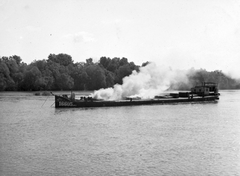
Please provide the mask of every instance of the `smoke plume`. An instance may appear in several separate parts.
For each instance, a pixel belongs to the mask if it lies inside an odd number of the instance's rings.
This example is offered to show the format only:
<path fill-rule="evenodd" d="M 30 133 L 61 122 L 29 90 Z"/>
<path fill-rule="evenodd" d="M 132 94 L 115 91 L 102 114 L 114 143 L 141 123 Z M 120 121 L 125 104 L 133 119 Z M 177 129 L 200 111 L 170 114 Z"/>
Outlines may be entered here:
<path fill-rule="evenodd" d="M 114 100 L 118 100 L 123 99 L 126 97 L 131 97 L 152 98 L 157 95 L 158 95 L 163 92 L 170 87 L 170 85 L 180 81 L 185 82 L 188 80 L 185 73 L 180 71 L 175 71 L 168 67 L 163 66 L 159 67 L 155 63 L 151 63 L 143 67 L 141 67 L 139 72 L 133 71 L 131 75 L 123 78 L 123 83 L 122 85 L 116 84 L 113 88 L 101 89 L 94 92 L 92 96 L 97 99 Z"/>

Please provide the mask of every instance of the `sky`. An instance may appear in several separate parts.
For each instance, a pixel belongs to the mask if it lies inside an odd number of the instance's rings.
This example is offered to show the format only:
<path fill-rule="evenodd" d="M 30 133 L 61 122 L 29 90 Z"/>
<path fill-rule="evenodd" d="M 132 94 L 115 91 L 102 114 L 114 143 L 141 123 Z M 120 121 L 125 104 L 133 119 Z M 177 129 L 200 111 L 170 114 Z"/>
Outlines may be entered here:
<path fill-rule="evenodd" d="M 240 77 L 240 0 L 0 0 L 0 56 L 8 56 L 17 55 L 21 57 L 23 62 L 30 63 L 35 60 L 47 59 L 50 53 L 54 54 L 65 53 L 71 55 L 74 62 L 85 62 L 86 59 L 93 58 L 97 62 L 102 56 L 111 57 L 124 57 L 138 65 L 147 61 L 177 69 L 203 68 L 209 71 L 220 70 L 231 75 Z"/>

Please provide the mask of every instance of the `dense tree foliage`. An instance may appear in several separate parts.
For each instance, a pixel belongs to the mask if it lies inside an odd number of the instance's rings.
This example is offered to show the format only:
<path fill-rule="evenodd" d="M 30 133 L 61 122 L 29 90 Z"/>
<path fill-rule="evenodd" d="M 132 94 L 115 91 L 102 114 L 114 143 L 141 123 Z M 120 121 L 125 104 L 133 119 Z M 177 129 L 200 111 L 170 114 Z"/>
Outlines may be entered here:
<path fill-rule="evenodd" d="M 86 59 L 86 62 L 80 62 L 74 63 L 71 56 L 66 54 L 49 54 L 48 59 L 36 60 L 29 64 L 25 64 L 19 56 L 1 57 L 0 60 L 0 90 L 3 91 L 25 91 L 48 90 L 95 90 L 97 89 L 111 87 L 115 84 L 122 84 L 122 80 L 125 76 L 129 76 L 133 70 L 139 71 L 139 67 L 132 62 L 129 62 L 127 58 L 117 58 L 101 57 L 98 62 L 94 63 L 92 58 Z M 220 89 L 240 89 L 240 82 L 227 76 L 220 71 L 209 72 L 201 69 L 192 71 L 188 76 L 190 84 L 180 82 L 172 86 L 171 88 L 188 89 L 193 85 L 199 84 L 204 81 L 218 82 Z M 146 66 L 150 62 L 146 62 L 141 65 Z"/>
<path fill-rule="evenodd" d="M 94 90 L 102 88 L 111 87 L 115 84 L 122 82 L 122 78 L 131 74 L 133 70 L 139 70 L 139 66 L 135 65 L 132 61 L 130 64 L 126 58 L 113 58 L 113 59 L 105 57 L 100 58 L 99 62 L 94 63 L 92 58 L 86 59 L 86 62 L 80 62 L 74 63 L 71 56 L 66 54 L 50 54 L 47 60 L 43 59 L 43 60 L 34 61 L 28 65 L 23 62 L 19 56 L 3 57 L 0 58 L 0 91 L 7 90 L 33 91 L 40 90 Z"/>
<path fill-rule="evenodd" d="M 189 90 L 190 90 L 191 87 L 198 85 L 202 85 L 203 82 L 213 82 L 218 84 L 218 88 L 221 89 L 240 89 L 240 80 L 237 80 L 230 77 L 226 75 L 220 70 L 211 71 L 211 72 L 204 70 L 206 69 L 201 69 L 197 70 L 191 69 L 187 75 L 188 80 L 186 84 L 186 81 L 185 83 L 180 81 L 177 83 L 172 85 L 170 89 Z"/>

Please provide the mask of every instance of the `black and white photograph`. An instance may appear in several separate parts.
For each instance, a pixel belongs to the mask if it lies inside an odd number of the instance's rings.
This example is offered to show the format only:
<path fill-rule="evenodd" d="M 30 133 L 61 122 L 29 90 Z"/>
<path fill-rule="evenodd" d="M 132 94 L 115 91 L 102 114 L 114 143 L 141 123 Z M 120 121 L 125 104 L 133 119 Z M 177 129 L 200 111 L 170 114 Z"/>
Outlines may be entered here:
<path fill-rule="evenodd" d="M 240 0 L 0 0 L 0 176 L 236 176 L 240 175 Z"/>

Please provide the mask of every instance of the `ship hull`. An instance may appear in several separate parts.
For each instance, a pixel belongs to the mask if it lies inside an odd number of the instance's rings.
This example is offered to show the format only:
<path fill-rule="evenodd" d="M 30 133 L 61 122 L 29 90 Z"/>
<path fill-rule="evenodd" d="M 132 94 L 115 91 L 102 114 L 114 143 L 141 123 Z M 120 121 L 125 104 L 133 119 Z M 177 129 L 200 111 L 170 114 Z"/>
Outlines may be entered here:
<path fill-rule="evenodd" d="M 213 102 L 218 100 L 218 96 L 195 97 L 191 98 L 163 98 L 157 99 L 137 100 L 123 100 L 115 101 L 87 100 L 72 100 L 61 96 L 55 95 L 55 108 L 72 108 L 91 107 L 105 107 L 124 106 L 133 106 L 140 105 L 165 104 L 185 103 L 198 102 Z"/>

